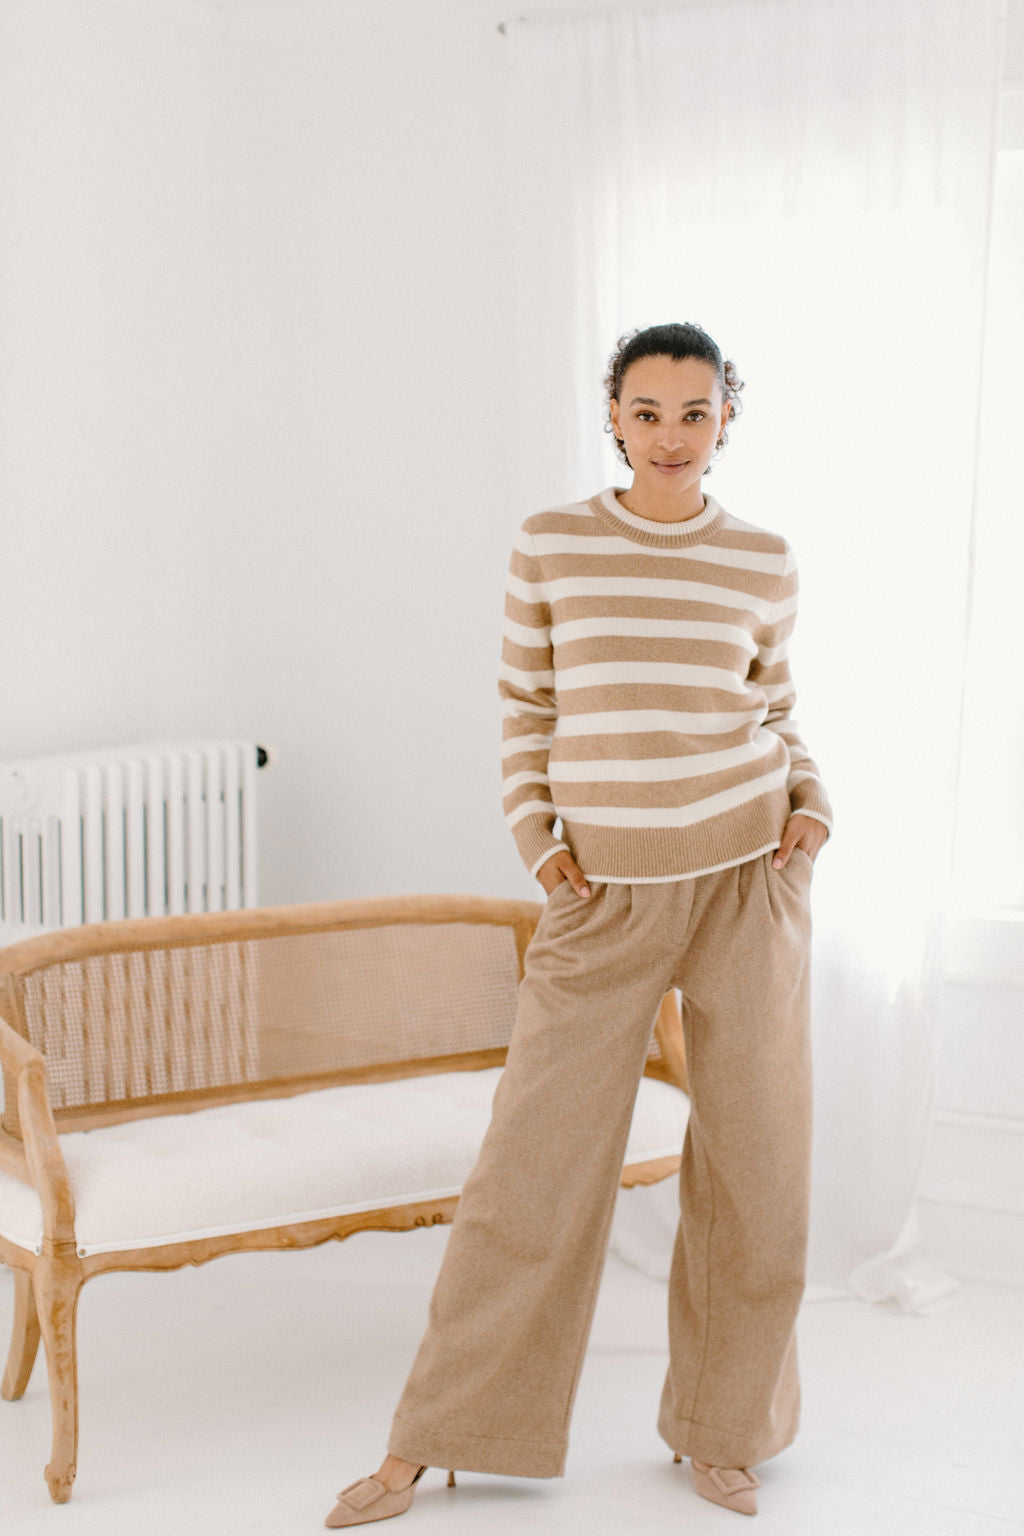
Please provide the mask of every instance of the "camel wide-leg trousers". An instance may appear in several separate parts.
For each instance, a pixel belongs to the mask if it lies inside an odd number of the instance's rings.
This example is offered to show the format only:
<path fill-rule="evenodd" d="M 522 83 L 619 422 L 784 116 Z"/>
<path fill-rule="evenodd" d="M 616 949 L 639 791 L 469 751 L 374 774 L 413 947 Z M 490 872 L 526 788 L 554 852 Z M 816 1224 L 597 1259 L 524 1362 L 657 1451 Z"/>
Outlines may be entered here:
<path fill-rule="evenodd" d="M 775 850 L 712 873 L 664 883 L 592 883 L 585 899 L 565 880 L 550 894 L 526 953 L 515 1027 L 478 1160 L 464 1187 L 430 1305 L 428 1325 L 395 1414 L 387 1449 L 412 1463 L 539 1478 L 564 1476 L 570 1419 L 595 1305 L 635 1099 L 660 1001 L 669 987 L 680 987 L 692 1101 L 679 1174 L 681 1211 L 668 1288 L 669 1359 L 657 1430 L 671 1449 L 720 1465 L 748 1467 L 779 1452 L 797 1435 L 800 1401 L 795 1326 L 805 1285 L 811 1153 L 809 982 L 811 858 L 797 847 L 782 870 L 771 868 Z"/>

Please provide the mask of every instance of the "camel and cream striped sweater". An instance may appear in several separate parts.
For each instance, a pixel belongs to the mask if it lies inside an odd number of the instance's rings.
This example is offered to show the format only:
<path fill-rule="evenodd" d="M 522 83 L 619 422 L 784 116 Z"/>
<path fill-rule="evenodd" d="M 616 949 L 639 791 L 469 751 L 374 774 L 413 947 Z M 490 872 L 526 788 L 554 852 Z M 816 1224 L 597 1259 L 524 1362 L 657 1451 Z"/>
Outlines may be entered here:
<path fill-rule="evenodd" d="M 832 827 L 832 809 L 818 770 L 798 733 L 787 646 L 796 618 L 798 577 L 791 549 L 784 537 L 735 518 L 707 494 L 702 514 L 669 524 L 639 517 L 622 506 L 611 486 L 590 499 L 529 515 L 521 525 L 509 561 L 498 688 L 502 706 L 503 809 L 523 861 L 532 875 L 558 849 L 568 849 L 589 881 L 646 882 L 687 878 L 753 858 L 779 845 L 787 817 L 796 810 Z"/>

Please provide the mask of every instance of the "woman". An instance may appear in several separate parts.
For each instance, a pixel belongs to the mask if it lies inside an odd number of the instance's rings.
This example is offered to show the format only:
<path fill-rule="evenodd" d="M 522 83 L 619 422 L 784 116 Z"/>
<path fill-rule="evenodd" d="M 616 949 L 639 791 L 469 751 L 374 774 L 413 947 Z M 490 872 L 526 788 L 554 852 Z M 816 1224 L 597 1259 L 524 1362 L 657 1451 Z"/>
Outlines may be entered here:
<path fill-rule="evenodd" d="M 657 1428 L 678 1459 L 689 1454 L 698 1493 L 730 1509 L 755 1514 L 757 1478 L 748 1470 L 795 1439 L 800 1405 L 795 1326 L 805 1281 L 811 1135 L 809 1012 L 810 890 L 813 862 L 832 829 L 829 798 L 791 715 L 795 697 L 786 650 L 796 616 L 797 572 L 785 538 L 732 516 L 700 487 L 736 413 L 742 380 L 701 327 L 669 323 L 622 337 L 607 374 L 608 424 L 634 483 L 525 518 L 509 562 L 502 667 L 504 810 L 523 861 L 549 896 L 526 954 L 515 1028 L 479 1159 L 463 1190 L 418 1353 L 395 1414 L 386 1456 L 375 1477 L 350 1484 L 325 1522 L 334 1528 L 403 1512 L 426 1465 L 536 1477 L 563 1476 L 574 1399 L 603 1264 L 635 1096 L 661 997 L 680 987 L 692 1100 L 680 1174 L 680 1220 L 669 1281 L 669 1358 Z"/>

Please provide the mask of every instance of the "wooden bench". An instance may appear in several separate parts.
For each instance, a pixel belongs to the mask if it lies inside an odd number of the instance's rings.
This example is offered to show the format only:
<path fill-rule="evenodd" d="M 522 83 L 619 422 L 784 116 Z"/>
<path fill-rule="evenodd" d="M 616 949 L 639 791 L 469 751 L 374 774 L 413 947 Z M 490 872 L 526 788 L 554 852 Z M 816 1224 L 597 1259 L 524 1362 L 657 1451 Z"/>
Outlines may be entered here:
<path fill-rule="evenodd" d="M 0 950 L 0 1047 L 5 1105 L 0 1127 L 0 1259 L 14 1271 L 14 1319 L 2 1396 L 16 1400 L 26 1389 L 42 1335 L 52 1401 L 53 1445 L 45 1476 L 53 1501 L 69 1500 L 76 1469 L 78 1417 L 76 1310 L 81 1285 L 97 1274 L 117 1270 L 167 1270 L 244 1250 L 307 1247 L 367 1229 L 401 1230 L 450 1221 L 486 1127 L 514 1020 L 524 955 L 543 907 L 539 902 L 456 895 L 413 895 L 85 925 L 37 937 Z M 670 990 L 659 1008 L 634 1115 L 621 1183 L 651 1183 L 678 1170 L 688 1107 L 686 1070 L 677 994 Z"/>

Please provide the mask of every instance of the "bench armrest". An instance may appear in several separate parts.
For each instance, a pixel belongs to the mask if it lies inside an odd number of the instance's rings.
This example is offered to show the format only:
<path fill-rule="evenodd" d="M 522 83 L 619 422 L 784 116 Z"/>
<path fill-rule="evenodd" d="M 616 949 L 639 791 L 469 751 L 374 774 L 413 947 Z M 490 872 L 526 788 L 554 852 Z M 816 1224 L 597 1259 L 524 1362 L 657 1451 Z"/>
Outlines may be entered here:
<path fill-rule="evenodd" d="M 75 1243 L 74 1206 L 67 1169 L 56 1130 L 49 1100 L 45 1058 L 0 1016 L 0 1059 L 16 1082 L 18 1114 L 22 1133 L 22 1142 L 6 1133 L 0 1133 L 0 1168 L 27 1182 L 36 1190 L 42 1206 L 44 1239 L 56 1243 Z"/>

